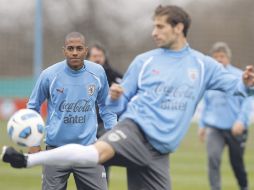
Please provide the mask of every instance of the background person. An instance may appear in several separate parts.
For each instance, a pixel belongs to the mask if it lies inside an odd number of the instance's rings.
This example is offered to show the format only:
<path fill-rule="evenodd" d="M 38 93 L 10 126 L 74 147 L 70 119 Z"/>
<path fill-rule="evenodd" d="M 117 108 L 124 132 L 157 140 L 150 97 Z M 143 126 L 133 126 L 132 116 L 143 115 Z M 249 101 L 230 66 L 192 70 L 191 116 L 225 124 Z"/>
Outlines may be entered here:
<path fill-rule="evenodd" d="M 203 141 L 206 133 L 207 137 L 206 139 L 208 158 L 208 170 L 210 186 L 210 190 L 221 190 L 221 181 L 220 172 L 221 158 L 224 147 L 228 146 L 230 162 L 240 190 L 248 190 L 248 186 L 247 173 L 244 165 L 244 161 L 243 157 L 247 138 L 247 131 L 250 120 L 250 116 L 252 103 L 252 98 L 244 98 L 240 96 L 229 96 L 225 93 L 218 91 L 212 90 L 206 92 L 204 98 L 204 106 L 200 122 L 199 135 L 200 139 Z M 224 66 L 227 71 L 238 77 L 241 77 L 242 71 L 230 64 L 231 60 L 231 51 L 227 44 L 223 42 L 216 42 L 211 49 L 211 56 Z"/>
<path fill-rule="evenodd" d="M 114 83 L 120 83 L 121 81 L 122 76 L 120 73 L 113 69 L 109 63 L 107 55 L 106 50 L 103 46 L 97 43 L 95 44 L 93 44 L 89 49 L 87 55 L 87 59 L 91 61 L 101 65 L 104 69 L 108 80 L 108 84 L 111 85 Z M 105 130 L 104 126 L 103 121 L 99 114 L 98 114 L 97 115 L 98 127 L 97 136 L 98 138 L 102 136 L 107 130 Z M 105 167 L 107 177 L 107 181 L 109 185 L 109 178 L 110 176 L 109 167 Z M 98 112 L 98 110 L 97 108 L 97 114 Z"/>
<path fill-rule="evenodd" d="M 89 60 L 96 63 L 101 65 L 104 69 L 108 80 L 108 84 L 111 85 L 114 83 L 120 83 L 121 81 L 122 76 L 120 73 L 113 69 L 109 63 L 107 55 L 106 50 L 101 44 L 97 43 L 95 44 L 94 44 L 88 49 L 87 58 Z M 98 131 L 97 136 L 99 137 L 103 135 L 106 132 L 104 127 L 103 126 L 103 121 L 98 113 Z"/>

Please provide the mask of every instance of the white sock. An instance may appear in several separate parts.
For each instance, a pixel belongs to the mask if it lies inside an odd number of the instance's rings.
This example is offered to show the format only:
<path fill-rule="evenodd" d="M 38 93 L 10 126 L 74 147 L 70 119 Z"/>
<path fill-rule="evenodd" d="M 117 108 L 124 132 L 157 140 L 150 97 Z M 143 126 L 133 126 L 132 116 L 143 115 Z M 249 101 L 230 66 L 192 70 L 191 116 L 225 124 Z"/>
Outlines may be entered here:
<path fill-rule="evenodd" d="M 38 165 L 43 165 L 62 166 L 96 166 L 99 160 L 99 155 L 97 150 L 93 145 L 85 146 L 77 144 L 68 144 L 57 148 L 32 154 L 28 154 L 27 163 L 27 167 L 32 167 Z"/>

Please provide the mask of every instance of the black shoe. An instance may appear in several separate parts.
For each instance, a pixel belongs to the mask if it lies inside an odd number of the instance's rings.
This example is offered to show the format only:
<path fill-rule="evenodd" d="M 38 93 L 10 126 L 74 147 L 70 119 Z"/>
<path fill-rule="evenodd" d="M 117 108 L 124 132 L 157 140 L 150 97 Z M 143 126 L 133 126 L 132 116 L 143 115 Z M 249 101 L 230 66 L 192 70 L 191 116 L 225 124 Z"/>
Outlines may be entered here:
<path fill-rule="evenodd" d="M 15 168 L 26 168 L 27 166 L 27 156 L 26 156 L 23 154 L 17 151 L 12 147 L 3 146 L 2 151 L 1 158 L 3 162 L 10 163 L 11 166 Z"/>

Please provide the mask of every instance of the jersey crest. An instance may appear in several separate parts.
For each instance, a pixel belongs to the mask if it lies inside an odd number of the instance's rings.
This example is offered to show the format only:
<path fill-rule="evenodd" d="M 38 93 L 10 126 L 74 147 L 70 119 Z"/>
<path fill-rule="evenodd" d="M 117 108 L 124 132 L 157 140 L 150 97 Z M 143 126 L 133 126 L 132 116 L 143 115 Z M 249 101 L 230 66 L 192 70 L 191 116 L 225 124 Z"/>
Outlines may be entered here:
<path fill-rule="evenodd" d="M 92 96 L 94 94 L 95 90 L 95 85 L 93 84 L 89 85 L 88 84 L 88 88 L 87 91 L 88 95 Z"/>
<path fill-rule="evenodd" d="M 188 76 L 191 81 L 196 81 L 198 77 L 198 70 L 196 69 L 188 69 Z"/>

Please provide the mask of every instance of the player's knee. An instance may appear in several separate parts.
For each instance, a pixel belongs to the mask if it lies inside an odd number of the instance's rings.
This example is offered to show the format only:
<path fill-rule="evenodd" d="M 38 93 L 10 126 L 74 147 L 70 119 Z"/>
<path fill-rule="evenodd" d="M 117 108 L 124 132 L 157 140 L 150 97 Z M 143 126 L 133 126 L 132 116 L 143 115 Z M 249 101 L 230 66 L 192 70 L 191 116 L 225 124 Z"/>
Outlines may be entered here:
<path fill-rule="evenodd" d="M 97 150 L 99 154 L 99 163 L 101 163 L 101 164 L 105 162 L 114 156 L 115 152 L 115 151 L 111 145 L 106 142 L 102 141 L 97 141 L 94 145 Z"/>

